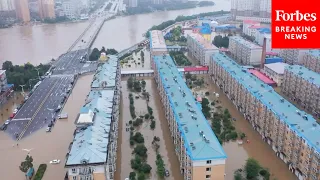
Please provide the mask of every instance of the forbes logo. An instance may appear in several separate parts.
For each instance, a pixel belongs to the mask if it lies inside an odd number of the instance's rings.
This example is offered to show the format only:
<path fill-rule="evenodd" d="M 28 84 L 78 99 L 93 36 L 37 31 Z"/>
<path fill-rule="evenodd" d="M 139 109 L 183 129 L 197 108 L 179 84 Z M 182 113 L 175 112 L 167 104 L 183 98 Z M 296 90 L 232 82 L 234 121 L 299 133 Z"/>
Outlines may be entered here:
<path fill-rule="evenodd" d="M 304 14 L 299 12 L 299 10 L 297 10 L 293 13 L 287 13 L 283 10 L 275 10 L 276 14 L 276 18 L 275 21 L 316 21 L 317 19 L 316 13 L 304 13 Z"/>

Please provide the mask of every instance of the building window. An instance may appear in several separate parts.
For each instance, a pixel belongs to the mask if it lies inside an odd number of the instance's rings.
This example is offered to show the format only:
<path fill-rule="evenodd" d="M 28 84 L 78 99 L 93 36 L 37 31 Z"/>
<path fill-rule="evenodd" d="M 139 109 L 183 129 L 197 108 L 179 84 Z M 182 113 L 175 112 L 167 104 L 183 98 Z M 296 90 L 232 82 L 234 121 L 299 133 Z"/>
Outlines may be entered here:
<path fill-rule="evenodd" d="M 76 169 L 74 167 L 72 170 L 72 173 L 76 173 Z"/>
<path fill-rule="evenodd" d="M 207 168 L 206 167 L 206 171 L 211 171 L 211 167 Z"/>
<path fill-rule="evenodd" d="M 211 175 L 206 175 L 206 179 L 210 179 L 211 177 Z"/>
<path fill-rule="evenodd" d="M 73 180 L 77 180 L 77 177 L 75 176 L 73 176 Z"/>
<path fill-rule="evenodd" d="M 207 164 L 211 164 L 211 160 L 207 160 L 206 164 L 207 162 Z"/>

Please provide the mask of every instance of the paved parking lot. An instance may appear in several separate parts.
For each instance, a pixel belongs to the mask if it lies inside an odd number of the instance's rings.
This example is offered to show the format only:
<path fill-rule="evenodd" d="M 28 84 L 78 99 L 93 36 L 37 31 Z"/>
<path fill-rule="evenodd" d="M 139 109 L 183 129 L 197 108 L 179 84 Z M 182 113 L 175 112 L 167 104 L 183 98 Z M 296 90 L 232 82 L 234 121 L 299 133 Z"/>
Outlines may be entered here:
<path fill-rule="evenodd" d="M 43 81 L 18 112 L 14 119 L 11 122 L 6 130 L 7 133 L 15 139 L 25 137 L 29 135 L 33 132 L 47 126 L 54 118 L 57 114 L 55 111 L 60 104 L 61 106 L 64 102 L 66 96 L 67 98 L 67 91 L 71 84 L 74 80 L 74 75 L 65 75 L 63 76 L 53 76 L 49 78 L 44 79 Z"/>

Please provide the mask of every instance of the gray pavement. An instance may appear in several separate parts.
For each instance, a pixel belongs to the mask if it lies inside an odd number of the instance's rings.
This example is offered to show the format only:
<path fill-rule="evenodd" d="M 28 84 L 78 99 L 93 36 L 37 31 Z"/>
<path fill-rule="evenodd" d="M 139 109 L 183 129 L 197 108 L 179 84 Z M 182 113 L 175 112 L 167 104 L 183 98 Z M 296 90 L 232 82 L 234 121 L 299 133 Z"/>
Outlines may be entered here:
<path fill-rule="evenodd" d="M 54 77 L 46 78 L 29 98 L 27 102 L 25 103 L 11 122 L 7 127 L 6 131 L 11 137 L 15 139 L 19 138 L 20 139 L 29 135 L 33 132 L 49 125 L 50 122 L 53 121 L 57 114 L 56 110 L 58 106 L 63 104 L 67 97 L 68 93 L 67 94 L 68 88 L 72 86 L 71 82 L 73 82 L 75 77 L 74 75 L 64 75 L 66 76 Z"/>

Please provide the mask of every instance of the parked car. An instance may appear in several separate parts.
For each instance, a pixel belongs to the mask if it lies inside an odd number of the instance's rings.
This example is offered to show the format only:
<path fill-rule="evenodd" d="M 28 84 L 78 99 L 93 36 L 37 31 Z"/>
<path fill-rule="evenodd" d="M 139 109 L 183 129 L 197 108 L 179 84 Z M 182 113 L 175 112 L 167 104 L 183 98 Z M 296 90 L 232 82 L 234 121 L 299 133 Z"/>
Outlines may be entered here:
<path fill-rule="evenodd" d="M 51 127 L 47 127 L 46 130 L 46 132 L 51 132 Z"/>
<path fill-rule="evenodd" d="M 10 121 L 9 119 L 7 120 L 6 120 L 4 124 L 7 125 L 11 122 Z"/>
<path fill-rule="evenodd" d="M 59 164 L 60 162 L 60 160 L 59 159 L 55 159 L 55 160 L 50 161 L 50 164 Z"/>
<path fill-rule="evenodd" d="M 165 176 L 168 177 L 170 176 L 170 174 L 168 170 L 165 170 Z"/>

